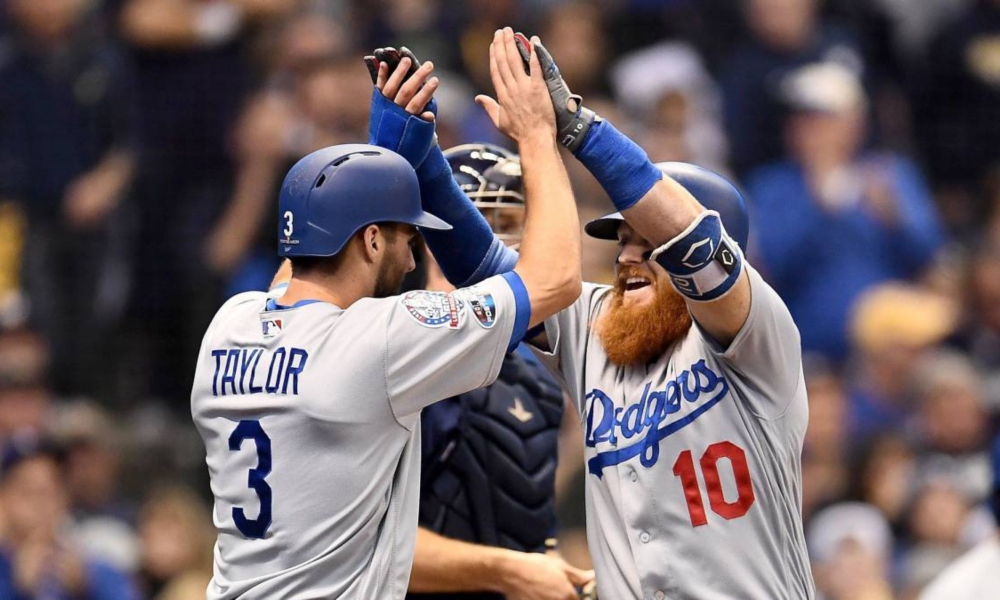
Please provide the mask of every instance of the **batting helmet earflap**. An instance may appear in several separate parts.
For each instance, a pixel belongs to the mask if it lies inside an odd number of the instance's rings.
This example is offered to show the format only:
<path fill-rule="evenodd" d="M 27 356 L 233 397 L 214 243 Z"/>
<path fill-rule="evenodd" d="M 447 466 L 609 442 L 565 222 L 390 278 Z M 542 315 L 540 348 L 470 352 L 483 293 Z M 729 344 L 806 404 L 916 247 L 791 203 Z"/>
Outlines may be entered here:
<path fill-rule="evenodd" d="M 734 184 L 717 173 L 689 163 L 677 162 L 663 162 L 654 165 L 663 173 L 678 182 L 706 209 L 717 211 L 729 236 L 745 251 L 749 236 L 749 217 L 746 203 L 741 193 Z M 616 212 L 591 221 L 585 225 L 586 234 L 599 239 L 616 240 L 618 227 L 624 219 L 620 213 Z"/>
<path fill-rule="evenodd" d="M 390 150 L 366 144 L 344 144 L 329 147 L 313 152 L 300 160 L 290 169 L 283 182 L 279 199 L 278 252 L 281 257 L 306 256 L 332 256 L 338 253 L 355 233 L 367 225 L 378 222 L 404 223 L 430 229 L 446 230 L 452 228 L 449 224 L 422 209 L 418 181 L 414 170 L 404 158 Z"/>

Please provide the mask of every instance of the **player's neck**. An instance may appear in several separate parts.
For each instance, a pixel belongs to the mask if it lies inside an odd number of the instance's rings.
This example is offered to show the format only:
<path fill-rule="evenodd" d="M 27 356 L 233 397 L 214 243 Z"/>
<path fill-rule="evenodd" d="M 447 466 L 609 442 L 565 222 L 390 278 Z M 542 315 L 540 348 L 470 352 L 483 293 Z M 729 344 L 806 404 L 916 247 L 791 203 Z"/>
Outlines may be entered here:
<path fill-rule="evenodd" d="M 300 277 L 292 276 L 287 289 L 280 299 L 280 304 L 289 306 L 303 300 L 317 300 L 330 303 L 345 309 L 361 298 L 371 295 L 371 284 L 351 273 L 338 273 L 334 275 L 311 275 Z"/>

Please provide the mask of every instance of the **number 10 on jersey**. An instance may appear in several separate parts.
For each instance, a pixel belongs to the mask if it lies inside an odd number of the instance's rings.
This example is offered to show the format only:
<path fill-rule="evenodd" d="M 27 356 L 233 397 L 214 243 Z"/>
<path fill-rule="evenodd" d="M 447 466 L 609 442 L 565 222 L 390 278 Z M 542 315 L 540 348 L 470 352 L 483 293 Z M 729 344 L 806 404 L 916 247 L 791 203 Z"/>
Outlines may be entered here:
<path fill-rule="evenodd" d="M 702 455 L 698 463 L 708 492 L 709 504 L 713 512 L 728 520 L 739 518 L 746 514 L 754 502 L 755 497 L 745 452 L 742 448 L 728 441 L 711 444 Z M 697 470 L 692 451 L 684 450 L 678 457 L 673 466 L 673 474 L 681 479 L 692 527 L 696 527 L 707 524 L 708 520 L 697 476 Z M 730 501 L 725 498 L 721 482 L 718 462 L 725 457 L 730 464 L 738 493 L 736 499 Z"/>

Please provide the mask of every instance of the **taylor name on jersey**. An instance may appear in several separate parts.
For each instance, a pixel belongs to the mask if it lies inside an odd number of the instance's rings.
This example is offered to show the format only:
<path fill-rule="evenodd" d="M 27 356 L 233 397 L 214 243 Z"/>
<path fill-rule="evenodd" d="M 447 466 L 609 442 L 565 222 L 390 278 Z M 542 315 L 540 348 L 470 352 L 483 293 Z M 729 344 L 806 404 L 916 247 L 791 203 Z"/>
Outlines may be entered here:
<path fill-rule="evenodd" d="M 299 395 L 299 377 L 304 372 L 308 357 L 307 351 L 300 348 L 278 347 L 272 351 L 259 347 L 233 347 L 210 350 L 215 366 L 212 382 L 212 396 L 265 393 Z"/>

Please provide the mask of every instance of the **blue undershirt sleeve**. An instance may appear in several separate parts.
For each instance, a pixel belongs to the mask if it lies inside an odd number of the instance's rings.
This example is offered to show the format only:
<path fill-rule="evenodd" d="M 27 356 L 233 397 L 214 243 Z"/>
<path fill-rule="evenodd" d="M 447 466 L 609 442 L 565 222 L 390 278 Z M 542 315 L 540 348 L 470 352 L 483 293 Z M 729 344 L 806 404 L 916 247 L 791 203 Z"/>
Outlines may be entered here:
<path fill-rule="evenodd" d="M 465 287 L 479 282 L 491 276 L 512 271 L 518 259 L 517 252 L 506 247 L 493 233 L 489 225 L 472 202 L 460 188 L 454 179 L 450 168 L 439 147 L 435 146 L 430 151 L 424 162 L 417 170 L 424 209 L 452 225 L 453 229 L 447 231 L 433 230 L 421 230 L 423 236 L 446 278 L 457 287 Z"/>

